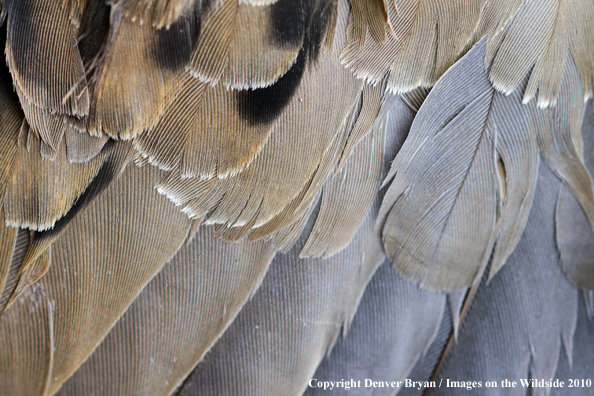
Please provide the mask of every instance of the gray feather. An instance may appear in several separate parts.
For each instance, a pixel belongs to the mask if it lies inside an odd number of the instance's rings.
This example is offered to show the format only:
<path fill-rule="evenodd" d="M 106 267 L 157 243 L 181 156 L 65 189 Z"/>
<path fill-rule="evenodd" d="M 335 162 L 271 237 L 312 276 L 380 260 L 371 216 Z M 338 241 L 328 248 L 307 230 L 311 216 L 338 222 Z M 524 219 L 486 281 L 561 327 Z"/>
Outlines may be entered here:
<path fill-rule="evenodd" d="M 459 333 L 458 340 L 447 357 L 438 379 L 454 381 L 483 381 L 483 387 L 475 389 L 473 394 L 496 395 L 503 394 L 524 395 L 526 388 L 485 388 L 484 381 L 497 381 L 500 387 L 502 380 L 518 381 L 522 379 L 553 379 L 562 347 L 571 357 L 573 336 L 577 318 L 577 292 L 562 274 L 554 239 L 554 209 L 560 182 L 545 165 L 541 162 L 535 198 L 525 231 L 515 250 L 499 273 L 488 283 L 483 280 Z M 430 392 L 430 395 L 457 394 L 461 389 L 443 387 Z M 545 388 L 533 389 L 533 395 L 545 394 Z"/>
<path fill-rule="evenodd" d="M 582 208 L 567 186 L 563 185 L 560 190 L 556 212 L 556 235 L 557 243 L 561 256 L 561 261 L 564 271 L 572 283 L 577 287 L 592 289 L 594 285 L 594 233 Z M 584 161 L 590 172 L 594 172 L 594 114 L 591 103 L 586 103 L 582 128 L 582 133 L 584 145 Z"/>

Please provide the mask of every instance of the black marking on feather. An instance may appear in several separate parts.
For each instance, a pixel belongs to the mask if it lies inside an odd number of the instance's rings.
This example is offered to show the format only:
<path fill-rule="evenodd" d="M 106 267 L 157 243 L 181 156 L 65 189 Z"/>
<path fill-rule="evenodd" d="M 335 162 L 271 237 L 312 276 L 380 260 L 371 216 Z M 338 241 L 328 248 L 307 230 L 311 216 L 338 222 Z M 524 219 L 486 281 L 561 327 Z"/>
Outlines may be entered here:
<path fill-rule="evenodd" d="M 44 41 L 41 37 L 41 43 L 36 23 L 36 16 L 34 12 L 32 2 L 25 0 L 14 0 L 12 1 L 6 1 L 5 8 L 8 15 L 9 34 L 7 39 L 10 40 L 10 44 L 12 51 L 15 55 L 13 59 L 16 67 L 23 78 L 29 81 L 33 81 L 40 84 L 46 76 L 39 73 L 39 70 L 44 70 L 42 60 L 38 54 L 42 52 L 40 45 Z"/>
<path fill-rule="evenodd" d="M 293 66 L 275 83 L 269 87 L 257 89 L 251 89 L 237 92 L 237 101 L 240 115 L 251 124 L 249 125 L 268 124 L 274 121 L 282 112 L 294 94 L 304 74 L 306 62 L 306 55 L 304 50 L 301 50 Z"/>
<path fill-rule="evenodd" d="M 311 13 L 311 2 L 307 0 L 280 0 L 271 6 L 272 41 L 281 48 L 294 48 L 300 46 L 304 37 L 309 17 Z"/>
<path fill-rule="evenodd" d="M 12 79 L 6 60 L 5 56 L 0 56 L 0 92 L 2 92 L 2 96 L 9 99 L 2 104 L 6 106 L 6 103 L 10 103 L 15 109 L 24 118 L 24 114 L 20 105 L 19 99 L 15 91 L 12 83 Z M 0 43 L 5 45 L 7 36 L 7 25 L 5 24 L 0 27 Z"/>
<path fill-rule="evenodd" d="M 115 148 L 116 142 L 110 139 L 105 145 L 102 151 L 109 152 L 109 156 L 102 165 L 96 175 L 68 212 L 60 219 L 55 224 L 53 228 L 48 230 L 35 233 L 34 238 L 38 241 L 57 237 L 82 209 L 86 208 L 92 201 L 114 181 L 121 172 L 126 163 L 122 161 L 122 156 Z"/>
<path fill-rule="evenodd" d="M 157 34 L 157 40 L 153 47 L 152 54 L 156 62 L 160 67 L 174 71 L 178 71 L 186 65 L 190 61 L 192 53 L 198 40 L 200 33 L 200 20 L 193 12 L 188 16 L 180 19 L 173 24 L 167 29 L 160 29 Z"/>
<path fill-rule="evenodd" d="M 333 10 L 331 1 L 324 1 L 319 6 L 312 14 L 304 40 L 303 47 L 306 51 L 310 62 L 315 62 L 318 58 L 322 43 L 326 33 L 330 19 L 332 11 Z"/>
<path fill-rule="evenodd" d="M 269 87 L 239 91 L 236 96 L 240 115 L 252 125 L 268 124 L 274 121 L 281 113 L 295 93 L 303 77 L 307 61 L 312 62 L 317 61 L 321 47 L 329 22 L 332 10 L 331 1 L 325 1 L 314 12 L 309 15 L 307 29 L 303 41 L 303 46 L 293 66 L 276 82 Z M 279 13 L 274 21 L 280 23 L 281 18 L 290 18 L 291 13 L 285 9 L 286 15 Z M 274 5 L 286 3 L 282 0 Z"/>
<path fill-rule="evenodd" d="M 0 290 L 0 312 L 4 312 L 12 294 L 16 289 L 20 275 L 19 273 L 22 263 L 30 244 L 30 231 L 26 229 L 18 229 L 13 254 L 3 290 Z"/>
<path fill-rule="evenodd" d="M 104 1 L 89 1 L 85 10 L 81 24 L 79 40 L 79 51 L 85 67 L 88 67 L 90 64 L 100 52 L 109 35 L 110 23 L 110 8 Z"/>

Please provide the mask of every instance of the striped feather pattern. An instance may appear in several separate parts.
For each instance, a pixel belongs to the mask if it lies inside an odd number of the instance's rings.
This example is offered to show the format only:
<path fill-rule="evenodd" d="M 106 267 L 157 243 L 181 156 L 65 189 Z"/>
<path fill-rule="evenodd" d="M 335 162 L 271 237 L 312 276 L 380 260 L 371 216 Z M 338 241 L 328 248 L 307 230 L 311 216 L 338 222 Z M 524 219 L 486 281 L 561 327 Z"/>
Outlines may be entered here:
<path fill-rule="evenodd" d="M 167 395 L 172 393 L 177 386 L 201 359 L 232 321 L 260 284 L 274 255 L 274 250 L 262 242 L 229 244 L 215 237 L 214 226 L 200 228 L 143 290 L 98 348 L 72 377 L 64 385 L 57 395 L 76 395 L 85 394 L 91 389 L 98 394 L 113 395 Z M 111 361 L 114 354 L 122 357 L 116 362 Z M 134 343 L 128 342 L 132 336 Z"/>
<path fill-rule="evenodd" d="M 139 169 L 131 165 L 117 181 L 72 220 L 51 246 L 51 265 L 48 272 L 40 282 L 55 307 L 53 318 L 55 328 L 62 330 L 55 333 L 54 348 L 54 360 L 49 388 L 52 395 L 92 352 L 146 284 L 176 252 L 188 233 L 190 221 L 154 191 L 153 186 L 159 176 L 158 172 L 150 167 Z M 24 311 L 11 321 L 16 328 L 25 329 L 28 325 L 28 316 Z M 142 191 L 143 200 L 137 202 L 135 198 L 138 191 Z M 156 209 L 161 206 L 161 213 Z"/>
<path fill-rule="evenodd" d="M 203 0 L 108 0 L 113 9 L 121 9 L 126 17 L 148 24 L 152 24 L 152 27 L 169 29 L 181 16 L 190 11 L 195 4 L 201 4 Z"/>
<path fill-rule="evenodd" d="M 53 321 L 54 307 L 42 285 L 35 285 L 18 298 L 10 309 L 3 312 L 0 318 L 0 342 L 3 346 L 0 356 L 0 382 L 2 386 L 2 393 L 8 395 L 42 395 L 47 394 L 51 381 L 51 376 L 54 360 L 54 345 L 57 329 Z M 19 319 L 26 318 L 24 323 Z"/>
<path fill-rule="evenodd" d="M 299 260 L 298 255 L 306 239 L 302 237 L 286 255 L 277 255 L 263 281 L 262 285 L 214 347 L 188 378 L 176 394 L 180 396 L 233 394 L 238 395 L 299 395 L 304 391 L 317 366 L 339 335 L 342 327 L 351 321 L 365 286 L 375 270 L 381 263 L 383 256 L 373 229 L 374 215 L 370 213 L 352 242 L 346 249 L 326 260 L 310 258 Z M 307 229 L 312 229 L 311 217 Z"/>
<path fill-rule="evenodd" d="M 565 274 L 575 287 L 590 289 L 594 289 L 594 233 L 589 223 L 588 218 L 569 188 L 564 184 L 560 190 L 556 208 L 556 241 L 560 254 L 560 258 Z M 590 172 L 594 172 L 594 158 L 592 149 L 594 145 L 594 116 L 591 103 L 586 103 L 582 127 L 582 133 L 584 145 L 583 155 L 585 164 Z"/>
<path fill-rule="evenodd" d="M 484 279 L 461 326 L 457 341 L 448 355 L 437 379 L 448 379 L 452 381 L 496 381 L 500 384 L 503 379 L 519 382 L 519 378 L 549 379 L 554 378 L 560 354 L 566 354 L 570 359 L 573 353 L 573 339 L 576 327 L 578 303 L 578 291 L 572 287 L 562 273 L 554 240 L 554 211 L 560 182 L 545 164 L 541 161 L 533 206 L 525 232 L 507 263 L 489 283 Z M 430 395 L 452 394 L 452 388 L 431 388 Z M 483 388 L 479 392 L 488 395 L 499 395 L 502 388 Z M 532 394 L 545 395 L 548 390 L 544 388 L 532 388 Z M 512 389 L 513 394 L 526 394 L 526 389 Z"/>
<path fill-rule="evenodd" d="M 89 112 L 89 100 L 82 60 L 77 45 L 77 28 L 71 23 L 69 7 L 58 2 L 48 2 L 37 0 L 6 1 L 3 10 L 7 17 L 7 28 L 6 55 L 16 89 L 29 122 L 34 129 L 51 148 L 57 151 L 65 129 L 56 126 L 65 124 L 66 116 L 83 117 Z M 54 61 L 60 59 L 60 64 Z"/>
<path fill-rule="evenodd" d="M 565 68 L 570 67 L 567 60 L 570 53 L 575 63 L 584 87 L 585 98 L 592 95 L 592 61 L 594 54 L 588 40 L 592 38 L 591 30 L 586 27 L 594 12 L 594 6 L 589 2 L 575 2 L 564 0 L 552 0 L 540 1 L 526 0 L 506 28 L 492 38 L 491 48 L 485 60 L 487 65 L 492 62 L 490 78 L 496 88 L 503 92 L 508 93 L 515 89 L 529 73 L 530 77 L 524 96 L 524 102 L 528 102 L 537 95 L 539 107 L 554 106 L 560 91 Z"/>
<path fill-rule="evenodd" d="M 6 60 L 0 67 L 0 396 L 93 395 L 294 395 L 327 393 L 309 386 L 310 380 L 495 380 L 588 378 L 594 368 L 590 333 L 594 311 L 592 155 L 594 62 L 591 2 L 561 0 L 0 0 L 0 42 L 5 43 Z M 458 388 L 350 389 L 349 394 L 459 394 Z M 556 390 L 482 387 L 472 393 L 549 395 Z"/>

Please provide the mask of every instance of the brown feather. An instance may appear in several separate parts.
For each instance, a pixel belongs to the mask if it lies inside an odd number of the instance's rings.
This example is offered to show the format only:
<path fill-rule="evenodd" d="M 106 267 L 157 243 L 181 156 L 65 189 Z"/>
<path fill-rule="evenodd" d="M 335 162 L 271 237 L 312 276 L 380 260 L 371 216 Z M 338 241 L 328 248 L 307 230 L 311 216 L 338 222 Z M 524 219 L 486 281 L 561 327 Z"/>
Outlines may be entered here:
<path fill-rule="evenodd" d="M 307 241 L 300 253 L 300 257 L 330 257 L 348 246 L 364 219 L 376 196 L 381 182 L 384 151 L 384 143 L 387 113 L 375 123 L 371 133 L 366 134 L 362 141 L 353 149 L 353 153 L 346 159 L 343 167 L 328 179 L 322 190 L 321 205 L 316 221 Z"/>
<path fill-rule="evenodd" d="M 226 243 L 215 237 L 214 227 L 199 227 L 193 239 L 185 244 L 174 257 L 144 289 L 96 350 L 58 393 L 63 396 L 87 394 L 91 388 L 96 394 L 111 395 L 169 395 L 189 373 L 226 329 L 259 286 L 274 255 L 274 250 L 262 242 L 250 243 L 246 241 L 235 244 Z"/>
<path fill-rule="evenodd" d="M 522 5 L 514 19 L 510 21 L 507 28 L 493 37 L 485 61 L 487 66 L 492 61 L 490 78 L 497 89 L 507 94 L 517 87 L 527 74 L 531 76 L 524 95 L 524 102 L 528 102 L 538 94 L 538 107 L 545 107 L 556 104 L 567 62 L 568 52 L 572 55 L 583 84 L 585 97 L 591 96 L 592 90 L 594 52 L 588 42 L 593 37 L 590 29 L 586 27 L 594 14 L 594 5 L 590 2 L 572 2 L 564 0 L 527 0 Z"/>
<path fill-rule="evenodd" d="M 12 86 L 10 76 L 4 60 L 0 60 L 0 160 L 0 202 L 3 202 L 6 190 L 6 185 L 11 174 L 17 149 L 17 144 L 20 130 L 24 123 L 24 115 L 20 107 L 18 98 L 12 90 Z"/>
<path fill-rule="evenodd" d="M 342 54 L 341 61 L 358 77 L 377 85 L 389 71 L 388 88 L 392 93 L 402 93 L 418 87 L 430 87 L 463 53 L 478 23 L 485 0 L 448 1 L 434 2 L 422 0 L 402 1 L 387 0 L 386 4 L 388 23 L 394 30 L 387 35 L 385 44 L 371 37 L 378 36 L 368 29 L 364 40 L 359 39 L 360 34 L 354 23 L 349 25 L 349 38 Z"/>
<path fill-rule="evenodd" d="M 303 77 L 287 105 L 273 122 L 272 131 L 267 143 L 249 167 L 239 174 L 223 179 L 212 178 L 205 180 L 183 178 L 179 171 L 174 171 L 160 184 L 159 189 L 176 203 L 184 206 L 184 211 L 198 218 L 211 211 L 207 223 L 224 224 L 229 227 L 242 227 L 252 222 L 256 228 L 261 227 L 280 213 L 308 186 L 301 202 L 297 203 L 292 221 L 283 224 L 289 225 L 307 211 L 326 179 L 335 169 L 352 126 L 356 120 L 352 110 L 361 89 L 361 83 L 356 81 L 338 64 L 338 52 L 345 38 L 341 33 L 346 23 L 346 10 L 343 3 L 337 25 L 337 33 L 332 53 L 320 52 L 318 60 L 312 59 L 306 63 Z M 330 102 L 329 97 L 340 102 Z"/>
<path fill-rule="evenodd" d="M 193 75 L 201 80 L 215 85 L 220 82 L 228 88 L 240 89 L 265 87 L 273 83 L 286 73 L 296 60 L 305 36 L 305 32 L 312 7 L 321 1 L 329 4 L 328 0 L 307 0 L 301 1 L 281 0 L 270 6 L 253 6 L 237 0 L 220 0 L 203 13 L 203 26 L 199 43 L 193 55 L 190 69 Z M 279 21 L 280 15 L 290 15 L 291 20 Z M 288 41 L 284 38 L 288 34 Z M 261 56 L 265 52 L 265 57 Z"/>
<path fill-rule="evenodd" d="M 13 77 L 13 81 L 29 123 L 47 144 L 55 150 L 59 147 L 65 129 L 57 126 L 65 122 L 65 116 L 83 117 L 89 112 L 89 100 L 82 60 L 77 45 L 77 27 L 71 22 L 71 8 L 59 1 L 25 0 L 6 1 L 4 11 L 7 15 L 7 36 L 6 49 L 7 61 Z"/>
<path fill-rule="evenodd" d="M 239 173 L 249 166 L 268 139 L 272 126 L 267 124 L 251 124 L 237 111 L 239 96 L 238 92 L 226 90 L 221 84 L 212 87 L 187 73 L 183 78 L 176 98 L 167 107 L 164 114 L 155 126 L 136 139 L 135 146 L 143 155 L 148 157 L 149 162 L 165 170 L 181 169 L 181 177 L 215 178 L 224 178 Z"/>
<path fill-rule="evenodd" d="M 5 287 L 13 259 L 17 235 L 18 230 L 12 227 L 5 226 L 4 211 L 0 209 L 0 284 L 0 312 L 4 311 L 4 305 L 2 301 L 3 292 Z"/>
<path fill-rule="evenodd" d="M 138 21 L 134 22 L 116 9 L 111 12 L 111 23 L 101 50 L 87 61 L 86 67 L 92 74 L 91 97 L 92 101 L 88 118 L 76 123 L 77 128 L 88 131 L 92 136 L 101 136 L 104 132 L 115 138 L 132 139 L 156 122 L 167 104 L 174 97 L 177 81 L 189 60 L 199 32 L 197 17 L 194 13 L 181 18 L 168 29 L 157 29 L 148 24 L 142 24 Z M 91 19 L 87 24 L 102 23 Z M 88 32 L 86 36 L 92 39 L 93 32 Z"/>
<path fill-rule="evenodd" d="M 0 344 L 2 348 L 0 355 L 0 381 L 2 394 L 9 395 L 46 395 L 50 386 L 52 369 L 54 361 L 54 343 L 56 334 L 59 330 L 55 325 L 53 319 L 55 308 L 42 285 L 37 285 L 29 289 L 15 301 L 11 308 L 3 312 L 0 317 Z"/>
<path fill-rule="evenodd" d="M 153 187 L 161 173 L 152 167 L 138 168 L 130 164 L 119 179 L 109 185 L 105 191 L 73 217 L 51 246 L 51 265 L 47 273 L 33 288 L 40 284 L 46 291 L 49 300 L 55 303 L 54 321 L 55 328 L 61 330 L 55 333 L 54 360 L 49 389 L 50 394 L 54 393 L 71 374 L 82 364 L 149 281 L 177 251 L 188 234 L 191 222 L 165 199 L 157 194 Z M 24 326 L 30 319 L 25 311 L 10 319 L 14 326 Z M 51 234 L 37 233 L 36 239 L 51 238 Z M 41 372 L 35 372 L 35 376 L 45 375 Z"/>
<path fill-rule="evenodd" d="M 6 223 L 12 226 L 28 228 L 34 230 L 43 230 L 52 228 L 55 222 L 67 213 L 80 195 L 84 192 L 88 185 L 98 172 L 106 157 L 102 155 L 98 156 L 86 163 L 78 164 L 71 164 L 67 159 L 66 139 L 63 138 L 56 157 L 53 161 L 43 159 L 40 153 L 41 149 L 41 141 L 38 136 L 25 125 L 21 131 L 11 176 L 7 184 L 4 205 L 6 216 Z"/>
<path fill-rule="evenodd" d="M 109 0 L 108 3 L 115 9 L 121 9 L 126 17 L 134 21 L 138 20 L 141 24 L 150 24 L 156 28 L 164 28 L 168 29 L 184 14 L 190 11 L 195 3 L 200 4 L 202 0 Z"/>

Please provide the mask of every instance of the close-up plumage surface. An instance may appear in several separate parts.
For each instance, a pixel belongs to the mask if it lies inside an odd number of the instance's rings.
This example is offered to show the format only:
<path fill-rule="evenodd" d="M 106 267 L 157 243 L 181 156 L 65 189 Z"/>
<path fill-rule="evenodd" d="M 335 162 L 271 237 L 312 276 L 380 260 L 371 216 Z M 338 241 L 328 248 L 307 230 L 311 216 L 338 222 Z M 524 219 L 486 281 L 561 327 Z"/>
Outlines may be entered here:
<path fill-rule="evenodd" d="M 594 104 L 594 3 L 589 1 L 543 0 L 0 0 L 0 41 L 6 48 L 0 71 L 0 396 L 110 395 L 287 395 L 349 394 L 362 395 L 594 395 Z"/>

